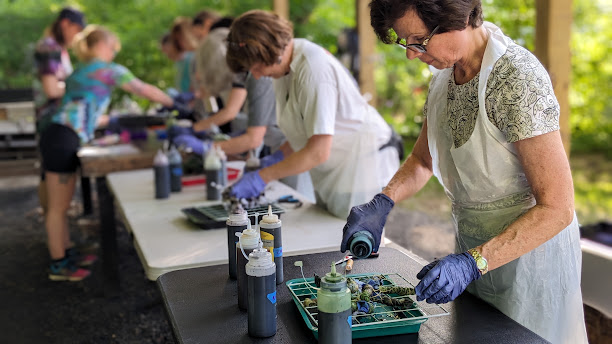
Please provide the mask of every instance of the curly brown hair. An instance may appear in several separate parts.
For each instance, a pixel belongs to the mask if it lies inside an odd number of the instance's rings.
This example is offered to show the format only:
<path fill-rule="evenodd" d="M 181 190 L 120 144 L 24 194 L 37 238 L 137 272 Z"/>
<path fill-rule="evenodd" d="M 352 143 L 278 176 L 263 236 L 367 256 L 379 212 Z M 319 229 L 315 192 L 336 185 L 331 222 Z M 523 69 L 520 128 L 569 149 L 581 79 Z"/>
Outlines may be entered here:
<path fill-rule="evenodd" d="M 398 19 L 402 18 L 410 10 L 414 10 L 418 16 L 425 24 L 427 28 L 431 31 L 437 26 L 439 26 L 437 34 L 457 30 L 462 30 L 467 27 L 466 23 L 475 29 L 483 23 L 481 0 L 372 0 L 369 5 L 371 10 L 371 24 L 376 34 L 382 42 L 387 44 L 394 43 L 390 36 L 389 31 Z"/>
<path fill-rule="evenodd" d="M 271 65 L 275 64 L 286 46 L 293 38 L 293 25 L 288 21 L 270 12 L 259 10 L 253 10 L 245 13 L 235 20 L 231 26 L 228 38 L 228 49 L 226 59 L 228 65 L 233 72 L 243 72 L 250 69 L 254 64 L 261 63 L 265 65 Z"/>

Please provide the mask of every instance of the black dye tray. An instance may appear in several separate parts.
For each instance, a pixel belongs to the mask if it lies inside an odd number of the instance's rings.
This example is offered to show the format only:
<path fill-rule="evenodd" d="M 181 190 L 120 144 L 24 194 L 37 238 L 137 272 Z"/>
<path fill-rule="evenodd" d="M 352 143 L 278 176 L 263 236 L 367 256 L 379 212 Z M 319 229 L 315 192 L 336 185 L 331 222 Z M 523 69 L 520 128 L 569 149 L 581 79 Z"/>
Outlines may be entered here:
<path fill-rule="evenodd" d="M 218 204 L 209 206 L 184 208 L 180 210 L 186 215 L 189 220 L 203 229 L 207 229 L 224 228 L 229 215 L 223 204 Z M 268 206 L 272 205 L 272 213 L 278 215 L 279 217 L 286 211 L 281 207 L 273 202 L 272 204 L 268 204 L 246 209 L 247 213 L 252 225 L 255 225 L 255 214 L 259 214 L 257 222 L 261 221 L 262 217 L 268 213 Z"/>

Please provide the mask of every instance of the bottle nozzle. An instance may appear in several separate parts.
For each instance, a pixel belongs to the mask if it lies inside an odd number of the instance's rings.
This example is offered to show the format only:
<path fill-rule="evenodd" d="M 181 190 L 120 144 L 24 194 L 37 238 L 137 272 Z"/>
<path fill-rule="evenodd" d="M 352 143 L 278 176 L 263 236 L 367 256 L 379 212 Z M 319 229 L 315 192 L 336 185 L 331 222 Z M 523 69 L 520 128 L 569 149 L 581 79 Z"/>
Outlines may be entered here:
<path fill-rule="evenodd" d="M 331 265 L 331 272 L 330 272 L 332 275 L 336 275 L 337 274 L 336 269 L 335 262 L 332 262 Z"/>
<path fill-rule="evenodd" d="M 267 215 L 271 217 L 272 215 L 272 208 L 271 204 L 269 204 L 268 209 L 268 213 Z"/>

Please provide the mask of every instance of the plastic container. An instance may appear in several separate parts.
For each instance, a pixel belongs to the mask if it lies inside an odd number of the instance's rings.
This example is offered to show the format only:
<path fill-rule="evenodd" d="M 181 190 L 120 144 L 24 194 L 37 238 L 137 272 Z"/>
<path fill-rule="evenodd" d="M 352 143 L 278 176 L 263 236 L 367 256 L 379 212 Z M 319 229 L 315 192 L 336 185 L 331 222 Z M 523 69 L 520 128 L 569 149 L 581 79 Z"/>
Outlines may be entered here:
<path fill-rule="evenodd" d="M 207 189 L 206 187 L 207 196 L 207 200 L 220 200 L 223 187 L 222 161 L 217 154 L 216 150 L 213 147 L 208 153 L 204 161 L 204 168 L 206 179 Z"/>
<path fill-rule="evenodd" d="M 369 257 L 372 252 L 373 247 L 374 243 L 374 239 L 371 233 L 367 231 L 359 231 L 354 234 L 350 237 L 348 244 L 349 249 L 353 257 L 360 258 L 360 259 Z"/>
<path fill-rule="evenodd" d="M 416 307 L 394 310 L 393 314 L 397 315 L 398 319 L 367 323 L 360 323 L 358 315 L 351 318 L 353 324 L 351 330 L 353 339 L 413 333 L 417 333 L 419 331 L 421 324 L 431 317 L 444 316 L 450 314 L 442 306 L 433 304 L 431 306 L 423 301 L 420 303 L 416 303 Z M 304 307 L 303 302 L 305 298 L 316 299 L 317 292 L 310 286 L 314 286 L 314 278 L 300 278 L 287 281 L 286 284 L 299 311 L 304 321 L 317 339 L 319 335 L 318 320 L 318 311 L 316 306 Z M 384 276 L 383 286 L 407 286 L 414 287 L 408 280 L 396 273 L 387 274 L 373 273 L 368 274 L 359 274 L 349 275 L 345 276 L 364 281 L 374 276 Z M 383 307 L 377 306 L 374 309 L 374 313 L 385 316 L 385 312 L 392 313 Z M 393 297 L 400 297 L 394 294 L 389 295 Z"/>
<path fill-rule="evenodd" d="M 164 199 L 169 197 L 170 191 L 170 172 L 169 163 L 166 155 L 160 150 L 158 150 L 153 163 L 154 174 L 155 188 L 155 199 Z"/>
<path fill-rule="evenodd" d="M 236 233 L 244 231 L 248 227 L 249 220 L 247 216 L 247 212 L 241 207 L 237 207 L 233 213 L 229 215 L 227 222 L 226 220 L 227 230 L 227 243 L 228 247 L 229 269 L 229 275 L 231 279 L 237 279 L 236 261 L 237 263 L 237 252 L 236 247 L 238 242 L 238 238 L 236 235 Z"/>
<path fill-rule="evenodd" d="M 269 337 L 275 335 L 277 330 L 277 313 L 276 290 L 276 266 L 272 259 L 272 255 L 269 251 L 262 247 L 260 242 L 260 247 L 249 254 L 249 261 L 245 266 L 248 282 L 248 332 L 250 336 L 257 337 Z"/>
<path fill-rule="evenodd" d="M 172 145 L 167 155 L 169 164 L 170 172 L 170 192 L 180 192 L 182 189 L 182 183 L 181 179 L 183 174 L 182 163 L 182 159 L 181 155 L 174 145 Z"/>
<path fill-rule="evenodd" d="M 277 215 L 273 213 L 271 204 L 269 205 L 267 214 L 263 216 L 261 221 L 259 224 L 261 240 L 263 244 L 263 248 L 267 249 L 272 254 L 272 259 L 276 266 L 276 283 L 279 284 L 283 282 L 283 250 L 281 230 L 281 221 Z"/>
<path fill-rule="evenodd" d="M 351 314 L 351 293 L 347 286 L 347 279 L 341 274 L 336 272 L 335 263 L 331 263 L 331 271 L 324 276 L 321 280 L 321 286 L 317 293 L 317 297 L 318 303 L 317 307 L 318 311 L 318 341 L 322 344 L 350 344 L 352 341 L 352 336 L 351 329 L 352 325 Z"/>
<path fill-rule="evenodd" d="M 235 233 L 239 238 L 237 245 L 236 243 L 237 279 L 238 307 L 242 310 L 248 310 L 248 281 L 246 273 L 246 265 L 248 261 L 247 257 L 252 251 L 258 247 L 259 239 L 259 235 L 257 231 L 250 228 L 250 221 L 248 227 L 241 233 Z"/>

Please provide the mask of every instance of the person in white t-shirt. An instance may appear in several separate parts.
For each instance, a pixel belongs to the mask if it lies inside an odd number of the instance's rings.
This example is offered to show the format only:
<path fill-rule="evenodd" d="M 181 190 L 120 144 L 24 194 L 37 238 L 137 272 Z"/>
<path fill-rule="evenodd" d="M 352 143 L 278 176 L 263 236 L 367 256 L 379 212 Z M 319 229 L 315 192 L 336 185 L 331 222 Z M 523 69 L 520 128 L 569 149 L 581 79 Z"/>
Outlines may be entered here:
<path fill-rule="evenodd" d="M 380 115 L 362 96 L 355 81 L 341 63 L 323 48 L 305 39 L 293 38 L 292 24 L 274 14 L 259 10 L 253 10 L 242 15 L 233 23 L 228 38 L 227 63 L 234 72 L 249 71 L 255 78 L 270 77 L 274 79 L 277 121 L 280 128 L 288 140 L 281 148 L 284 157 L 280 162 L 257 171 L 245 174 L 232 188 L 231 194 L 240 198 L 258 197 L 269 181 L 308 171 L 311 175 L 317 203 L 339 218 L 345 218 L 352 206 L 363 203 L 381 191 L 399 167 L 399 152 L 395 145 L 389 143 L 394 139 L 393 131 Z"/>

